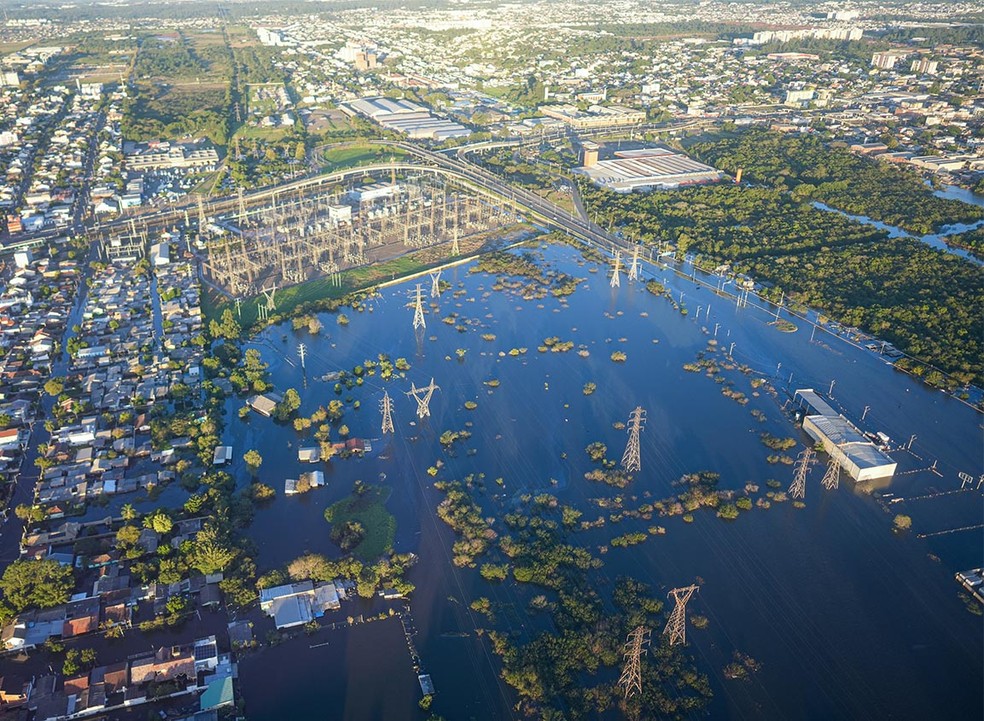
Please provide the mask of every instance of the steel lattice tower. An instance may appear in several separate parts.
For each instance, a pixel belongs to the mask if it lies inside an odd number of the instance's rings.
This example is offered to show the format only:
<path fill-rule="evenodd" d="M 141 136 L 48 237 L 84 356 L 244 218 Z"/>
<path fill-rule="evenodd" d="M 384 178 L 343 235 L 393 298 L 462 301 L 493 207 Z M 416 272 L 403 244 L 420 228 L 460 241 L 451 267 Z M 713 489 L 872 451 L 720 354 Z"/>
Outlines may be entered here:
<path fill-rule="evenodd" d="M 629 473 L 641 471 L 640 433 L 645 422 L 645 410 L 641 407 L 636 407 L 631 413 L 629 418 L 628 427 L 629 440 L 621 460 L 621 465 L 624 470 Z"/>
<path fill-rule="evenodd" d="M 435 298 L 440 296 L 440 282 L 441 272 L 439 269 L 436 274 L 429 274 L 432 281 L 431 292 L 431 297 L 435 297 Z"/>
<path fill-rule="evenodd" d="M 384 391 L 384 396 L 380 403 L 380 408 L 382 415 L 382 427 L 381 431 L 383 434 L 390 433 L 394 433 L 394 427 L 392 419 L 392 401 L 388 394 L 388 392 Z"/>
<path fill-rule="evenodd" d="M 420 284 L 417 283 L 415 293 L 415 312 L 413 322 L 413 327 L 414 329 L 426 327 L 422 301 L 422 289 Z"/>
<path fill-rule="evenodd" d="M 638 626 L 628 634 L 623 653 L 625 660 L 621 677 L 618 683 L 624 690 L 625 698 L 629 698 L 634 693 L 641 693 L 642 689 L 641 678 L 641 658 L 650 642 L 650 630 L 643 626 Z"/>
<path fill-rule="evenodd" d="M 686 618 L 685 613 L 686 605 L 693 593 L 700 589 L 696 584 L 685 587 L 672 589 L 668 594 L 668 598 L 673 597 L 675 605 L 662 635 L 669 635 L 669 645 L 686 644 Z"/>
<path fill-rule="evenodd" d="M 812 466 L 816 461 L 814 451 L 808 448 L 800 453 L 798 456 L 795 467 L 794 479 L 788 491 L 792 498 L 801 499 L 805 498 L 806 483 L 806 479 Z"/>
<path fill-rule="evenodd" d="M 417 401 L 418 405 L 417 415 L 420 419 L 430 416 L 429 403 L 432 397 L 434 391 L 439 389 L 432 378 L 428 386 L 421 388 L 417 388 L 411 382 L 411 390 L 405 394 L 411 396 Z"/>
<path fill-rule="evenodd" d="M 836 458 L 831 457 L 828 463 L 827 470 L 821 482 L 826 489 L 831 490 L 838 488 L 841 468 L 840 464 Z"/>
<path fill-rule="evenodd" d="M 610 286 L 614 288 L 616 287 L 620 287 L 620 278 L 621 256 L 621 252 L 616 250 L 614 258 L 615 263 L 614 264 Z"/>
<path fill-rule="evenodd" d="M 632 260 L 628 273 L 629 280 L 639 280 L 639 246 L 634 246 Z"/>

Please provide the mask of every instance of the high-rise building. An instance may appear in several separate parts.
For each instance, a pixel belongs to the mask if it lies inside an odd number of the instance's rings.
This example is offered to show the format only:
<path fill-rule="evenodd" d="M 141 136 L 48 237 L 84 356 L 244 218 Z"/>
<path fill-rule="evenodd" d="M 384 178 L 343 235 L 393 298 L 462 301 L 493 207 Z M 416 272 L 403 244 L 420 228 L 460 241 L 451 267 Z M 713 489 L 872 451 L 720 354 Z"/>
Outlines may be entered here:
<path fill-rule="evenodd" d="M 924 59 L 914 60 L 911 65 L 911 71 L 915 73 L 929 75 L 937 74 L 938 66 L 938 61 L 922 58 Z"/>
<path fill-rule="evenodd" d="M 905 56 L 904 52 L 889 50 L 891 51 L 877 52 L 872 55 L 871 64 L 874 67 L 885 70 L 890 70 L 894 68 L 898 60 Z"/>

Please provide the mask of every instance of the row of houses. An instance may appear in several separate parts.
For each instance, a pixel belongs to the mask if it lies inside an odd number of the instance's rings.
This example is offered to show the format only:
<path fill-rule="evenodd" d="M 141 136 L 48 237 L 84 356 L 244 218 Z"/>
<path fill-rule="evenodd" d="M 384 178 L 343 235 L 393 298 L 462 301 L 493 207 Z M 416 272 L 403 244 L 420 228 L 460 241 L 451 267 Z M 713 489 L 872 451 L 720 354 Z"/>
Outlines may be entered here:
<path fill-rule="evenodd" d="M 26 680 L 6 674 L 0 681 L 4 700 L 8 705 L 26 707 L 36 721 L 56 721 L 86 717 L 137 706 L 157 700 L 162 697 L 201 693 L 199 704 L 202 713 L 215 718 L 215 710 L 234 704 L 233 680 L 237 674 L 237 668 L 229 655 L 219 653 L 216 637 L 212 635 L 177 645 L 165 647 L 118 662 L 97 667 L 86 673 L 70 677 L 52 674 Z"/>
<path fill-rule="evenodd" d="M 175 474 L 168 466 L 177 459 L 179 449 L 192 446 L 190 439 L 173 439 L 171 447 L 154 451 L 148 415 L 135 410 L 135 404 L 153 404 L 168 399 L 173 389 L 198 389 L 203 351 L 199 287 L 190 263 L 157 264 L 150 269 L 157 277 L 158 299 L 151 299 L 150 273 L 135 273 L 125 265 L 110 264 L 94 271 L 76 343 L 65 395 L 58 402 L 62 420 L 52 430 L 44 461 L 46 466 L 36 488 L 36 503 L 45 507 L 48 518 L 56 518 L 98 496 L 146 490 L 173 480 Z M 150 301 L 160 302 L 161 321 L 155 324 Z M 132 473 L 136 460 L 150 458 L 151 464 L 141 463 L 141 473 Z"/>
<path fill-rule="evenodd" d="M 16 253 L 14 266 L 0 295 L 0 414 L 0 478 L 11 480 L 20 468 L 23 450 L 29 438 L 28 424 L 33 420 L 43 386 L 50 374 L 52 362 L 67 324 L 79 281 L 79 269 L 74 261 L 54 261 L 47 257 L 34 259 L 30 250 Z"/>

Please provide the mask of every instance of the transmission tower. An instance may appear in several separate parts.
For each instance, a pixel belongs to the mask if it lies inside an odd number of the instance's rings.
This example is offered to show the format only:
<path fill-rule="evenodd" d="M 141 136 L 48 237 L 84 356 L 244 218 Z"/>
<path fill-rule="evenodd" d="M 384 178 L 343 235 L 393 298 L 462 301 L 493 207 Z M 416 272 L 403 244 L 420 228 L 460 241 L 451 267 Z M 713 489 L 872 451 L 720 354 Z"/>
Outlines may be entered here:
<path fill-rule="evenodd" d="M 621 465 L 624 470 L 629 473 L 641 471 L 640 433 L 645 422 L 645 410 L 641 407 L 636 407 L 631 413 L 629 418 L 628 427 L 629 440 L 621 460 Z"/>
<path fill-rule="evenodd" d="M 418 405 L 417 415 L 420 419 L 430 416 L 429 403 L 432 397 L 434 391 L 439 389 L 432 378 L 428 386 L 418 389 L 411 382 L 411 390 L 405 394 L 411 396 L 417 401 Z"/>
<path fill-rule="evenodd" d="M 700 589 L 696 584 L 685 587 L 672 589 L 667 596 L 674 599 L 675 605 L 662 635 L 669 635 L 669 645 L 686 644 L 686 618 L 685 613 L 686 605 L 693 593 Z"/>
<path fill-rule="evenodd" d="M 459 241 L 458 230 L 457 226 L 455 226 L 453 234 L 451 253 L 454 257 L 460 255 L 460 250 Z"/>
<path fill-rule="evenodd" d="M 631 264 L 628 273 L 629 280 L 639 280 L 639 246 L 634 246 Z"/>
<path fill-rule="evenodd" d="M 384 391 L 384 395 L 380 404 L 380 408 L 382 415 L 382 434 L 394 433 L 394 428 L 392 418 L 392 401 L 388 394 L 388 392 Z"/>
<path fill-rule="evenodd" d="M 805 499 L 806 479 L 812 466 L 816 462 L 815 455 L 812 449 L 807 448 L 799 454 L 795 466 L 794 479 L 789 488 L 789 493 L 792 498 L 799 499 Z"/>
<path fill-rule="evenodd" d="M 420 284 L 417 283 L 415 293 L 415 312 L 413 322 L 413 329 L 425 328 L 426 324 L 423 310 L 422 297 L 422 289 Z"/>
<path fill-rule="evenodd" d="M 269 311 L 276 310 L 275 296 L 276 290 L 276 284 L 274 283 L 271 289 L 261 289 L 261 292 L 266 300 L 266 307 L 267 315 L 269 315 Z"/>
<path fill-rule="evenodd" d="M 306 353 L 307 349 L 305 344 L 302 343 L 298 345 L 298 353 L 302 369 L 306 369 L 305 363 Z"/>
<path fill-rule="evenodd" d="M 204 231 L 206 223 L 205 200 L 203 195 L 199 195 L 197 200 L 198 204 L 198 212 L 199 216 L 198 223 L 198 229 L 200 234 Z"/>
<path fill-rule="evenodd" d="M 612 288 L 620 287 L 620 278 L 621 252 L 616 250 L 614 258 L 614 265 L 610 284 Z"/>
<path fill-rule="evenodd" d="M 246 219 L 246 205 L 244 195 L 244 189 L 241 185 L 237 190 L 238 202 L 238 212 L 239 216 L 238 221 L 241 229 L 244 227 Z"/>
<path fill-rule="evenodd" d="M 641 668 L 640 664 L 641 658 L 650 642 L 650 630 L 643 626 L 638 626 L 628 634 L 623 653 L 625 660 L 621 677 L 618 684 L 624 691 L 626 700 L 634 693 L 641 693 L 642 689 L 641 678 Z"/>
<path fill-rule="evenodd" d="M 827 469 L 821 482 L 824 488 L 829 490 L 833 490 L 839 487 L 839 482 L 841 466 L 837 458 L 831 457 L 828 463 Z"/>
<path fill-rule="evenodd" d="M 432 281 L 431 292 L 431 297 L 435 298 L 440 296 L 440 282 L 441 272 L 439 269 L 436 274 L 429 274 Z"/>

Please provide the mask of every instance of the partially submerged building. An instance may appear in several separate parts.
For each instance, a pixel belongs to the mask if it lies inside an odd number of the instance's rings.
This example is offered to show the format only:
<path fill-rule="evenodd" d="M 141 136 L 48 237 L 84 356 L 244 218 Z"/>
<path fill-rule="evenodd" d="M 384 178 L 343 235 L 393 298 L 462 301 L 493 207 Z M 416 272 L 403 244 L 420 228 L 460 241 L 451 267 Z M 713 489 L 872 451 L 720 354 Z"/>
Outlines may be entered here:
<path fill-rule="evenodd" d="M 793 396 L 804 410 L 803 429 L 810 437 L 823 445 L 825 451 L 839 462 L 842 468 L 856 481 L 891 478 L 898 464 L 843 416 L 839 414 L 812 389 L 798 389 Z"/>
<path fill-rule="evenodd" d="M 274 618 L 275 625 L 279 629 L 289 628 L 308 623 L 314 619 L 323 616 L 326 611 L 340 608 L 339 595 L 334 583 L 321 583 L 316 586 L 311 580 L 260 590 L 260 606 L 263 611 Z"/>

